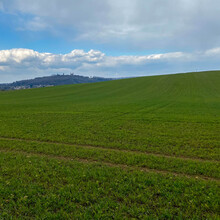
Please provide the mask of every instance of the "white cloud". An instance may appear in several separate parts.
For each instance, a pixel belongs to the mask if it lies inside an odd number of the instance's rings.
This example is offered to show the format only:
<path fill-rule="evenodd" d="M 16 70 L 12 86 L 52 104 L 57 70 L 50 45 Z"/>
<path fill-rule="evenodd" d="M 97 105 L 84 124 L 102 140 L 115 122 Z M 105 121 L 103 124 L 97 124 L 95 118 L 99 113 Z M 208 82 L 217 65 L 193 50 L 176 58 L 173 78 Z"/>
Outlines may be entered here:
<path fill-rule="evenodd" d="M 216 48 L 210 49 L 205 52 L 205 55 L 212 56 L 220 55 L 220 47 Z"/>
<path fill-rule="evenodd" d="M 198 69 L 205 69 L 207 65 L 213 69 L 219 68 L 220 48 L 214 48 L 209 50 L 192 53 L 174 52 L 175 53 L 156 54 L 141 56 L 108 56 L 100 51 L 92 50 L 86 52 L 83 50 L 74 50 L 69 53 L 65 54 L 42 53 L 28 49 L 22 49 L 0 50 L 0 82 L 13 81 L 20 79 L 29 78 L 63 72 L 68 73 L 73 71 L 78 74 L 85 75 L 94 75 L 108 77 L 118 76 L 122 77 L 157 74 L 191 71 Z M 206 65 L 204 67 L 204 60 L 206 61 Z M 212 59 L 214 55 L 216 59 Z"/>
<path fill-rule="evenodd" d="M 85 52 L 82 50 L 74 50 L 71 52 L 67 54 L 62 55 L 62 54 L 40 53 L 36 51 L 29 49 L 23 49 L 19 48 L 21 49 L 1 50 L 0 53 L 0 65 L 9 66 L 16 66 L 20 65 L 21 66 L 25 64 L 31 64 L 29 65 L 37 64 L 38 68 L 40 68 L 47 67 L 47 68 L 51 67 L 57 69 L 64 67 L 75 67 L 76 65 L 80 65 L 84 63 L 95 63 L 103 59 L 104 55 L 104 54 L 99 51 L 90 50 L 89 52 Z"/>
<path fill-rule="evenodd" d="M 119 65 L 142 65 L 154 60 L 167 61 L 186 57 L 186 54 L 179 52 L 173 53 L 159 54 L 155 54 L 143 56 L 107 56 L 103 53 L 99 51 L 91 50 L 87 52 L 83 50 L 77 50 L 79 49 L 74 50 L 67 54 L 40 53 L 36 51 L 28 49 L 24 49 L 20 49 L 2 50 L 0 52 L 0 65 L 5 66 L 21 66 L 19 67 L 26 66 L 36 66 L 39 68 L 51 68 L 55 69 L 66 68 L 77 68 L 82 66 L 86 64 L 93 66 L 100 66 L 111 67 Z"/>

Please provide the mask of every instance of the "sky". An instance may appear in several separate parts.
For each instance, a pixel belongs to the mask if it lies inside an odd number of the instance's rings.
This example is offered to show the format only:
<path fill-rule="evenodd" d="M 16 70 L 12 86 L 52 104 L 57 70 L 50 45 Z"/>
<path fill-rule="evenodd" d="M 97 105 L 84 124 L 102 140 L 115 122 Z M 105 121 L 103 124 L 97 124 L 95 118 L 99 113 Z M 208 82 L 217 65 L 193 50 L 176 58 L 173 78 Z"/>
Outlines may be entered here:
<path fill-rule="evenodd" d="M 54 74 L 71 73 L 88 76 L 117 77 L 131 77 L 197 71 L 220 69 L 220 0 L 79 0 L 0 0 L 0 83 L 11 82 L 19 80 Z"/>

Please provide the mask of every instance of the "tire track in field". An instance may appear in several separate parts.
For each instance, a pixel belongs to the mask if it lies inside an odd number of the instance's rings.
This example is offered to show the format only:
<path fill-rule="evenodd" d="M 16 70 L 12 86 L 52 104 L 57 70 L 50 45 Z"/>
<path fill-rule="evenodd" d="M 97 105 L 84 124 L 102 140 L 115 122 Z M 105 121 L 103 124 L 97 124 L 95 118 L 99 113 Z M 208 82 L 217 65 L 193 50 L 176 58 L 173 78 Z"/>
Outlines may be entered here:
<path fill-rule="evenodd" d="M 80 144 L 68 143 L 52 141 L 46 141 L 30 139 L 21 138 L 9 137 L 4 137 L 0 136 L 0 140 L 7 140 L 11 141 L 16 140 L 14 141 L 29 142 L 34 142 L 44 144 L 54 144 L 59 145 L 72 146 L 85 148 L 92 149 L 102 149 L 108 151 L 122 152 L 129 153 L 136 153 L 142 155 L 146 155 L 160 157 L 175 159 L 179 159 L 192 161 L 205 162 L 218 162 L 219 164 L 219 161 L 217 160 L 206 159 L 189 157 L 185 156 L 175 156 L 163 154 L 156 153 L 150 152 L 141 151 L 135 150 L 122 149 L 113 147 L 95 146 L 91 145 L 86 145 Z"/>
<path fill-rule="evenodd" d="M 117 164 L 109 162 L 102 162 L 95 160 L 90 159 L 74 158 L 62 156 L 58 156 L 49 154 L 39 153 L 28 152 L 20 150 L 0 149 L 0 153 L 11 153 L 20 154 L 28 157 L 33 156 L 45 158 L 49 159 L 53 159 L 67 161 L 76 161 L 78 162 L 91 164 L 104 165 L 106 166 L 120 168 L 124 170 L 131 171 L 136 171 L 150 173 L 155 173 L 165 175 L 172 175 L 176 177 L 184 177 L 192 179 L 202 180 L 209 181 L 220 182 L 220 180 L 216 178 L 199 175 L 195 175 L 183 174 L 171 171 L 167 171 L 142 167 L 137 167 L 129 165 L 121 164 Z"/>

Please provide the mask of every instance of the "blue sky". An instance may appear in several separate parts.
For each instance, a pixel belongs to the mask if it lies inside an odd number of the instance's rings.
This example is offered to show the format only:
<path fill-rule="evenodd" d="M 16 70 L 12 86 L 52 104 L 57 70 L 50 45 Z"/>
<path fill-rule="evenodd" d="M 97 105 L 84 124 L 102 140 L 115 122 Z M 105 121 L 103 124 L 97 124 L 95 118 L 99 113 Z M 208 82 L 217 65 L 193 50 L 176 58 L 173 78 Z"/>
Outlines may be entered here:
<path fill-rule="evenodd" d="M 67 73 L 74 72 L 81 75 L 111 77 L 124 77 L 162 74 L 200 70 L 214 70 L 220 68 L 220 12 L 220 3 L 216 0 L 131 0 L 46 0 L 0 0 L 0 83 L 59 73 Z"/>

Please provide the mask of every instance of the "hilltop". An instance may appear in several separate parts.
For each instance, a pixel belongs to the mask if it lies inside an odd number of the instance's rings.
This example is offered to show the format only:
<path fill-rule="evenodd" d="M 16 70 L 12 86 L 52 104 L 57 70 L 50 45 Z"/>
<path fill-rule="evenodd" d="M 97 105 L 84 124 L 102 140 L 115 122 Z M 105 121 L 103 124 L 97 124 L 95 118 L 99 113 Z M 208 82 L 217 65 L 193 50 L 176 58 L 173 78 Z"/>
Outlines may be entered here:
<path fill-rule="evenodd" d="M 66 75 L 62 74 L 63 75 L 56 74 L 58 75 L 39 77 L 32 79 L 17 81 L 12 83 L 0 84 L 0 90 L 13 90 L 26 89 L 33 88 L 48 87 L 60 85 L 76 84 L 85 83 L 90 83 L 106 81 L 112 80 L 114 80 L 110 78 L 96 77 L 89 77 L 71 74 L 70 75 Z"/>

